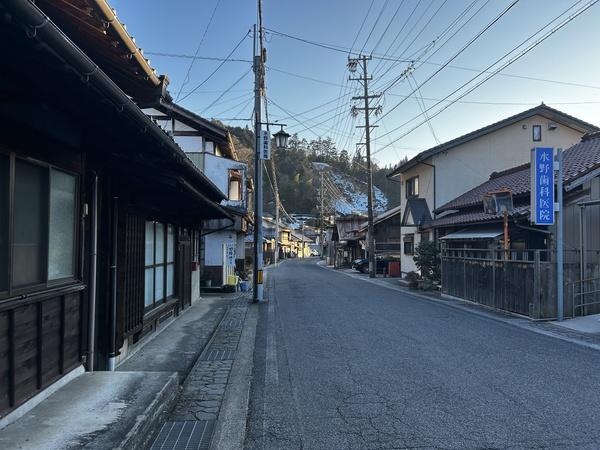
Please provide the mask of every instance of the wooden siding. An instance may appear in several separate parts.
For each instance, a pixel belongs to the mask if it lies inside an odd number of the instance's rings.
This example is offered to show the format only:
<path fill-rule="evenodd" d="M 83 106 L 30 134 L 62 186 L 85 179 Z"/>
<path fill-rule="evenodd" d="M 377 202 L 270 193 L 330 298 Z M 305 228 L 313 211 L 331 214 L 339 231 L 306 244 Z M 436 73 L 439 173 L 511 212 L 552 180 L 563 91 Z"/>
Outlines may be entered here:
<path fill-rule="evenodd" d="M 84 286 L 76 286 L 21 301 L 10 301 L 0 305 L 0 381 L 0 418 L 51 384 L 63 375 L 79 365 L 81 358 L 81 292 Z"/>
<path fill-rule="evenodd" d="M 144 267 L 145 245 L 145 219 L 137 214 L 127 213 L 125 220 L 125 226 L 121 228 L 120 241 L 124 244 L 119 246 L 120 255 L 118 295 L 117 304 L 117 316 L 122 323 L 120 328 L 124 336 L 135 333 L 142 329 L 144 310 Z M 119 346 L 121 342 L 117 339 Z"/>

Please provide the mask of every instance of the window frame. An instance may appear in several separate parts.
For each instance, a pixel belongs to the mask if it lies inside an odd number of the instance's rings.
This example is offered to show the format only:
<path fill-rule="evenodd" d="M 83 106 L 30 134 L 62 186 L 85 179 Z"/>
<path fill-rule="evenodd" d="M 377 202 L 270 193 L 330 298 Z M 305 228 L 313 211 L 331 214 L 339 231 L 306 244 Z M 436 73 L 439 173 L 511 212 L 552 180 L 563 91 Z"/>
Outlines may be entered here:
<path fill-rule="evenodd" d="M 532 138 L 533 142 L 541 142 L 542 140 L 542 125 L 532 125 Z M 539 139 L 536 139 L 536 129 L 540 130 L 539 131 Z"/>
<path fill-rule="evenodd" d="M 403 243 L 403 254 L 406 255 L 410 256 L 414 256 L 415 245 L 414 244 L 414 234 L 407 234 L 404 236 Z M 410 252 L 407 252 L 407 248 L 406 245 L 410 243 Z"/>
<path fill-rule="evenodd" d="M 24 295 L 41 291 L 47 289 L 66 286 L 80 281 L 81 274 L 78 264 L 81 245 L 80 240 L 80 230 L 78 225 L 80 214 L 81 182 L 80 174 L 48 162 L 25 156 L 19 155 L 14 151 L 0 147 L 0 154 L 8 157 L 9 169 L 8 198 L 8 268 L 7 289 L 0 291 L 0 301 L 19 295 Z M 16 165 L 17 161 L 43 168 L 47 175 L 46 180 L 47 188 L 45 198 L 46 209 L 45 214 L 44 246 L 43 251 L 44 281 L 16 287 L 14 285 L 14 256 L 15 220 L 15 201 Z M 73 229 L 73 254 L 72 258 L 73 270 L 73 275 L 56 279 L 50 280 L 48 272 L 49 266 L 50 228 L 51 188 L 51 170 L 59 171 L 74 177 L 75 181 L 75 187 Z"/>
<path fill-rule="evenodd" d="M 419 177 L 420 176 L 416 175 L 405 180 L 405 198 L 414 198 L 419 197 Z M 409 195 L 409 192 L 408 185 L 412 186 L 411 192 Z M 415 180 L 416 182 L 416 186 L 417 186 L 416 190 L 416 194 L 415 191 Z"/>
<path fill-rule="evenodd" d="M 229 201 L 234 201 L 241 202 L 243 194 L 242 183 L 243 179 L 241 171 L 238 169 L 228 169 L 228 197 L 227 197 Z M 231 182 L 234 180 L 238 181 L 237 198 L 235 200 L 231 198 L 232 190 Z"/>
<path fill-rule="evenodd" d="M 176 270 L 177 266 L 177 226 L 169 223 L 155 220 L 145 219 L 145 223 L 152 222 L 153 236 L 153 264 L 146 264 L 145 259 L 143 272 L 144 278 L 147 270 L 151 268 L 153 272 L 152 281 L 153 290 L 152 297 L 152 304 L 146 305 L 144 300 L 144 314 L 148 314 L 160 305 L 165 303 L 169 300 L 177 297 L 177 286 L 176 282 L 177 276 Z M 156 235 L 157 223 L 163 226 L 163 261 L 157 264 L 157 242 Z M 162 283 L 162 291 L 163 295 L 161 299 L 156 299 L 156 286 L 157 278 L 156 276 L 157 268 L 163 268 Z M 168 250 L 168 230 L 171 226 L 173 230 L 173 261 L 169 263 L 167 254 Z M 173 293 L 170 295 L 167 294 L 167 280 L 168 272 L 167 267 L 173 265 Z M 144 299 L 145 297 L 145 281 L 144 283 Z"/>

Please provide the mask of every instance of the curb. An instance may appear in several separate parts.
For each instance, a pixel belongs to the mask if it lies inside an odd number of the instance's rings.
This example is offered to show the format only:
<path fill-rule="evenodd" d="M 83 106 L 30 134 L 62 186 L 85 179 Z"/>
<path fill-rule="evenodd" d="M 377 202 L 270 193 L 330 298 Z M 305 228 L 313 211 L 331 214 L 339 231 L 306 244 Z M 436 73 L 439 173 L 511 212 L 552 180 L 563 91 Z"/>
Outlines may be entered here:
<path fill-rule="evenodd" d="M 258 309 L 255 305 L 249 304 L 247 309 L 243 327 L 231 372 L 214 430 L 210 448 L 217 449 L 243 449 L 246 433 L 253 368 L 255 340 L 258 320 Z"/>
<path fill-rule="evenodd" d="M 595 351 L 600 351 L 600 345 L 575 338 L 563 335 L 558 332 L 554 332 L 534 327 L 528 318 L 498 311 L 493 310 L 487 311 L 475 310 L 465 307 L 457 302 L 470 303 L 482 308 L 485 306 L 459 299 L 453 298 L 457 303 L 450 303 L 444 300 L 416 293 L 406 291 L 406 289 L 357 276 L 349 273 L 337 271 L 336 269 L 317 263 L 316 265 L 326 270 L 330 270 L 336 273 L 392 290 L 399 292 L 409 297 L 425 300 L 450 309 L 458 310 L 508 325 L 537 334 L 571 343 Z M 512 318 L 499 316 L 504 315 Z"/>
<path fill-rule="evenodd" d="M 156 432 L 165 421 L 167 416 L 174 405 L 179 392 L 178 374 L 174 373 L 169 377 L 168 381 L 144 412 L 144 414 L 137 416 L 135 424 L 124 437 L 116 448 L 120 450 L 133 449 L 146 449 L 152 441 Z"/>

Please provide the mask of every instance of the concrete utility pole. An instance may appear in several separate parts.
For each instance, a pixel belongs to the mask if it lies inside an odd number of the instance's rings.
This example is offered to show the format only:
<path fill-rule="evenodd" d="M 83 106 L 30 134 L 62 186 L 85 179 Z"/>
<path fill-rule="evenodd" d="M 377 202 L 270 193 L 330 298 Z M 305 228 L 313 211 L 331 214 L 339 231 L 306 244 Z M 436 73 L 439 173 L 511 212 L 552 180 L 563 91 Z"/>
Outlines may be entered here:
<path fill-rule="evenodd" d="M 321 213 L 320 222 L 320 258 L 323 259 L 324 257 L 324 175 L 321 170 L 320 177 L 321 182 L 320 187 L 320 209 Z"/>
<path fill-rule="evenodd" d="M 263 215 L 263 191 L 262 168 L 262 160 L 260 156 L 261 140 L 261 104 L 264 79 L 263 43 L 262 22 L 262 1 L 258 0 L 259 28 L 257 36 L 256 24 L 254 27 L 254 42 L 253 69 L 255 76 L 254 96 L 255 94 L 254 112 L 255 153 L 254 158 L 255 194 L 254 199 L 255 203 L 254 232 L 254 258 L 253 281 L 253 302 L 263 301 L 263 229 L 262 225 Z M 258 55 L 257 52 L 257 39 L 258 37 Z"/>
<path fill-rule="evenodd" d="M 354 80 L 362 82 L 363 86 L 364 95 L 352 97 L 352 100 L 364 100 L 364 108 L 353 106 L 352 109 L 353 114 L 357 114 L 358 111 L 364 111 L 365 121 L 365 126 L 357 126 L 357 128 L 365 128 L 365 139 L 367 166 L 367 185 L 368 207 L 368 231 L 367 235 L 368 245 L 369 273 L 369 278 L 375 278 L 376 274 L 375 249 L 374 236 L 373 209 L 373 197 L 372 174 L 370 144 L 370 132 L 372 127 L 376 127 L 376 125 L 371 125 L 369 120 L 371 111 L 380 111 L 380 107 L 370 107 L 370 98 L 379 98 L 382 94 L 377 94 L 369 95 L 368 86 L 368 81 L 372 80 L 372 76 L 368 76 L 368 72 L 367 61 L 372 58 L 366 55 L 362 55 L 355 59 L 348 58 L 348 67 L 351 72 L 355 72 L 359 63 L 362 67 L 362 76 L 355 78 L 349 77 L 349 80 Z"/>

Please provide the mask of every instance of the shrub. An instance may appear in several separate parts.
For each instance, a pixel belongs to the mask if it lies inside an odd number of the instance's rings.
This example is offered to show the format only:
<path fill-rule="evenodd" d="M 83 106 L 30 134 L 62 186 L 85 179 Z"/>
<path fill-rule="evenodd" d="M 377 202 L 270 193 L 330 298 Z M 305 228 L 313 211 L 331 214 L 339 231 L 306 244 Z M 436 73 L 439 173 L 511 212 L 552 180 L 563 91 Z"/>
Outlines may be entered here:
<path fill-rule="evenodd" d="M 417 267 L 420 271 L 422 277 L 436 283 L 440 282 L 440 255 L 436 243 L 433 241 L 421 241 L 417 246 L 415 250 L 415 254 L 413 258 Z"/>
<path fill-rule="evenodd" d="M 408 283 L 408 287 L 412 289 L 416 289 L 418 285 L 419 276 L 416 272 L 412 271 L 407 273 L 405 278 Z"/>

